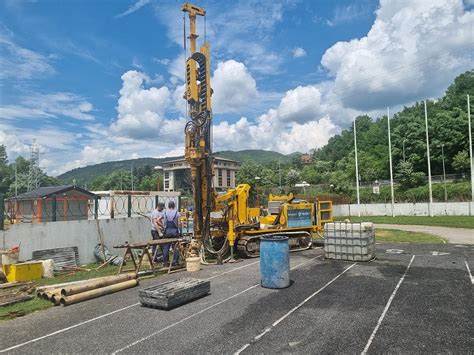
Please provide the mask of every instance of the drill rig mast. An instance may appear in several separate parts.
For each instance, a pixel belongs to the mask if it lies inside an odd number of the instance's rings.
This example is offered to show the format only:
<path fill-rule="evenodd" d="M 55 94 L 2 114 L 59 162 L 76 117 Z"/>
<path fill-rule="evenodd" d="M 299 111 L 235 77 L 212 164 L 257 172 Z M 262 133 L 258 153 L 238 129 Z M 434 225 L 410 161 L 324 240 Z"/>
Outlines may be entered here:
<path fill-rule="evenodd" d="M 206 16 L 205 9 L 185 2 L 181 11 L 189 13 L 190 33 L 188 38 L 190 43 L 190 55 L 187 59 L 185 76 L 186 84 L 185 98 L 188 104 L 189 120 L 185 127 L 185 157 L 191 168 L 191 175 L 194 205 L 193 213 L 194 225 L 194 241 L 190 246 L 189 255 L 198 255 L 204 242 L 210 238 L 211 214 L 214 196 L 214 192 L 212 184 L 213 166 L 212 159 L 211 135 L 212 115 L 211 100 L 212 90 L 210 86 L 210 53 L 208 41 L 203 44 L 197 53 L 196 42 L 198 36 L 196 32 L 196 16 Z"/>

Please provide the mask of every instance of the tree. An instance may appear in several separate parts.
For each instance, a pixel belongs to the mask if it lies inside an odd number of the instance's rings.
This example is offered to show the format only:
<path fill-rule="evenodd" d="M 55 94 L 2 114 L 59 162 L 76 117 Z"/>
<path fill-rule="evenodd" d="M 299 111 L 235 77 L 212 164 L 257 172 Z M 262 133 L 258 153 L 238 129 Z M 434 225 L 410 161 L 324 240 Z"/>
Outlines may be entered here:
<path fill-rule="evenodd" d="M 1 146 L 0 144 L 0 166 L 6 166 L 8 162 L 7 154 L 6 150 L 6 146 L 2 144 Z"/>
<path fill-rule="evenodd" d="M 300 173 L 297 171 L 293 169 L 292 169 L 290 170 L 289 170 L 286 176 L 286 181 L 288 186 L 293 186 L 300 181 L 301 177 Z"/>
<path fill-rule="evenodd" d="M 464 172 L 468 170 L 470 166 L 470 160 L 467 151 L 460 151 L 454 156 L 453 160 L 452 165 L 455 170 L 464 174 Z"/>
<path fill-rule="evenodd" d="M 411 188 L 423 185 L 423 180 L 424 174 L 420 172 L 414 172 L 413 164 L 409 161 L 402 162 L 398 164 L 396 168 L 395 177 L 400 185 L 400 190 L 406 190 Z"/>

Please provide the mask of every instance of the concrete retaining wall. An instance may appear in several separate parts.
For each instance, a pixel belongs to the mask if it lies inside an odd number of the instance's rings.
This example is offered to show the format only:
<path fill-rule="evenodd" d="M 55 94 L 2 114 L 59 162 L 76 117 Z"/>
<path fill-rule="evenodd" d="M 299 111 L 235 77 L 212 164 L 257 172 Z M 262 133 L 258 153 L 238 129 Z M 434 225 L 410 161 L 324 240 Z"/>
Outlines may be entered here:
<path fill-rule="evenodd" d="M 20 251 L 20 260 L 27 260 L 32 258 L 33 251 L 37 250 L 76 246 L 78 246 L 80 262 L 85 263 L 95 262 L 95 258 L 93 252 L 95 247 L 100 241 L 98 229 L 99 227 L 104 238 L 104 244 L 110 249 L 113 254 L 124 252 L 120 249 L 113 249 L 113 245 L 127 241 L 134 242 L 149 240 L 151 239 L 150 230 L 150 223 L 148 219 L 141 217 L 135 218 L 128 218 L 97 220 L 66 221 L 35 224 L 20 224 L 12 225 L 7 231 L 0 231 L 0 236 L 3 247 L 10 247 L 21 244 Z"/>
<path fill-rule="evenodd" d="M 449 203 L 432 203 L 433 215 L 438 216 L 450 215 L 457 216 L 470 216 L 474 215 L 474 203 L 470 202 L 453 202 Z M 429 203 L 396 203 L 394 206 L 394 212 L 395 216 L 429 216 Z M 390 216 L 392 215 L 390 203 L 386 204 L 360 204 L 360 214 L 363 216 Z M 358 216 L 358 208 L 357 204 L 347 204 L 345 205 L 333 205 L 333 216 Z"/>

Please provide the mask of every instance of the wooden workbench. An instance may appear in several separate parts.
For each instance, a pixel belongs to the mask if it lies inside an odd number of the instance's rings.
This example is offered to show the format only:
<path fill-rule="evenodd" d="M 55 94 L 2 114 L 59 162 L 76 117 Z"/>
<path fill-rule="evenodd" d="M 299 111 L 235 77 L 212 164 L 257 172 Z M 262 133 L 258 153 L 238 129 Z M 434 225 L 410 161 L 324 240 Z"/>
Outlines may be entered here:
<path fill-rule="evenodd" d="M 172 246 L 173 254 L 179 252 L 177 248 L 179 244 L 184 241 L 184 239 L 178 238 L 170 238 L 166 239 L 151 240 L 145 242 L 133 243 L 127 243 L 115 245 L 114 248 L 121 249 L 125 249 L 122 262 L 119 269 L 118 273 L 119 275 L 122 271 L 126 256 L 129 255 L 134 265 L 134 270 L 137 276 L 143 261 L 144 256 L 146 255 L 150 263 L 151 269 L 155 274 L 155 268 L 153 259 L 148 249 L 152 246 L 161 246 L 169 244 Z M 132 250 L 137 250 L 141 250 L 142 252 L 137 263 L 134 256 Z M 168 269 L 168 273 L 171 271 L 172 263 L 170 261 Z"/>

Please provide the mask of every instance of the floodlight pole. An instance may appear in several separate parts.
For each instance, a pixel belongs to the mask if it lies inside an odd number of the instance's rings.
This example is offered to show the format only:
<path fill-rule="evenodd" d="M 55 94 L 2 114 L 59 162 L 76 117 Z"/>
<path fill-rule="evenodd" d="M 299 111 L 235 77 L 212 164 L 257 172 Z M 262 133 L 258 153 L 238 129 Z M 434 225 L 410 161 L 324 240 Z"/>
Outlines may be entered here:
<path fill-rule="evenodd" d="M 394 212 L 394 192 L 393 173 L 392 158 L 391 143 L 390 122 L 390 114 L 388 106 L 387 109 L 387 114 L 388 134 L 389 155 L 390 175 L 391 196 L 391 209 L 392 217 L 395 217 Z"/>
<path fill-rule="evenodd" d="M 472 206 L 474 203 L 474 163 L 472 138 L 471 123 L 470 102 L 470 98 L 468 94 L 467 96 L 468 118 L 469 143 L 470 162 L 471 180 L 471 196 L 470 211 L 470 215 L 472 215 L 472 211 L 471 210 Z"/>
<path fill-rule="evenodd" d="M 360 203 L 359 184 L 359 176 L 358 165 L 357 146 L 357 142 L 356 123 L 356 119 L 354 119 L 354 142 L 355 156 L 355 160 L 356 180 L 356 189 L 357 199 L 358 213 L 358 217 L 362 216 L 361 215 L 360 210 Z"/>
<path fill-rule="evenodd" d="M 428 126 L 427 105 L 425 99 L 424 104 L 425 122 L 426 132 L 426 136 L 427 156 L 428 169 L 429 189 L 429 214 L 432 218 L 433 217 L 433 213 L 432 206 L 433 202 L 432 189 L 431 173 L 430 160 L 429 139 Z"/>

